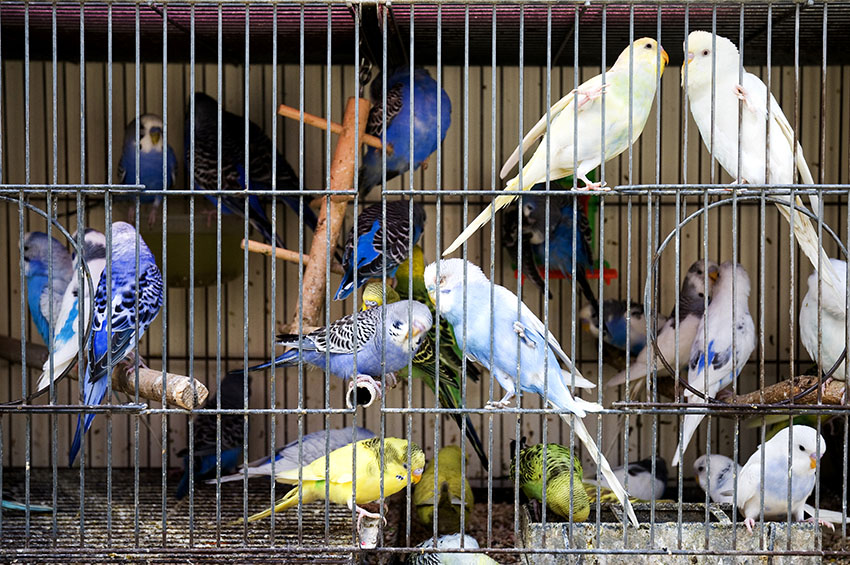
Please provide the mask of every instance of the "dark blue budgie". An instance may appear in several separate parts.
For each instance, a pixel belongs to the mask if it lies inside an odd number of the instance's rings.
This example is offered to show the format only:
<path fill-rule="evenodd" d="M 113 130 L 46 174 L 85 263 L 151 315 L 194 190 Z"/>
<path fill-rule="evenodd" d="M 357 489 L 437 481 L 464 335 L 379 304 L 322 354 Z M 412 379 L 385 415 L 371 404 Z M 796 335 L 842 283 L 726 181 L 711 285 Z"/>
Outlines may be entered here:
<path fill-rule="evenodd" d="M 23 260 L 27 294 L 27 304 L 37 329 L 45 344 L 50 344 L 51 328 L 58 320 L 61 310 L 64 293 L 74 274 L 71 255 L 62 243 L 42 232 L 30 232 L 25 234 Z M 53 272 L 50 280 L 49 262 L 51 254 Z"/>
<path fill-rule="evenodd" d="M 252 122 L 248 123 L 248 180 L 246 184 L 245 149 L 245 122 L 243 117 L 223 110 L 221 116 L 221 190 L 272 190 L 272 158 L 276 159 L 277 190 L 298 190 L 299 184 L 295 172 L 279 152 L 273 156 L 271 141 L 258 125 Z M 195 108 L 195 126 L 194 177 L 197 188 L 212 191 L 217 190 L 218 118 L 218 104 L 214 98 L 197 91 L 194 96 Z M 249 221 L 268 241 L 272 242 L 272 225 L 264 209 L 264 203 L 270 199 L 251 193 L 248 197 L 250 207 Z M 244 198 L 236 195 L 221 195 L 223 211 L 244 216 Z M 187 170 L 191 172 L 191 131 L 190 114 L 187 110 L 184 132 Z M 314 212 L 305 204 L 304 209 L 304 222 L 311 229 L 315 228 L 317 219 Z M 295 212 L 299 212 L 299 198 L 288 196 L 280 196 Z M 283 241 L 278 233 L 277 244 L 282 247 Z M 216 197 L 209 194 L 208 199 L 215 203 Z"/>
<path fill-rule="evenodd" d="M 138 287 L 136 280 L 136 248 L 137 234 L 134 227 L 124 222 L 114 222 L 111 232 L 111 296 L 108 290 L 109 274 L 106 269 L 102 274 L 94 298 L 94 313 L 85 374 L 79 381 L 83 388 L 86 405 L 99 405 L 106 394 L 108 381 L 115 365 L 131 354 L 144 333 L 159 313 L 163 300 L 163 280 L 153 255 L 143 240 L 139 240 L 138 269 Z M 73 464 L 80 447 L 83 436 L 91 426 L 95 413 L 88 413 L 78 418 L 78 424 L 69 456 L 69 466 Z M 108 321 L 108 308 L 111 308 L 111 334 Z"/>
<path fill-rule="evenodd" d="M 602 310 L 605 330 L 604 341 L 619 350 L 625 352 L 627 344 L 627 325 L 629 328 L 629 352 L 631 356 L 638 356 L 646 344 L 646 322 L 643 305 L 632 301 L 628 303 L 622 300 L 614 299 L 607 299 L 603 301 Z M 598 317 L 595 312 L 592 304 L 586 304 L 579 313 L 579 317 L 586 330 L 596 338 L 599 334 L 599 328 Z M 657 318 L 657 328 L 663 327 L 667 320 L 666 316 L 659 314 Z M 629 319 L 627 324 L 626 315 L 629 311 Z"/>
<path fill-rule="evenodd" d="M 217 461 L 217 416 L 213 414 L 203 414 L 196 417 L 193 432 L 194 439 L 193 452 L 194 460 L 193 471 L 195 482 L 211 479 L 215 480 Z M 243 452 L 244 440 L 244 420 L 242 415 L 234 414 L 223 414 L 221 418 L 221 477 L 236 472 Z M 243 409 L 244 373 L 240 371 L 227 374 L 222 380 L 218 394 L 221 400 L 221 409 Z M 177 456 L 184 457 L 184 472 L 177 488 L 176 497 L 181 500 L 189 491 L 189 452 L 188 447 L 179 452 Z M 204 405 L 206 409 L 218 409 L 216 396 L 211 394 Z M 248 383 L 248 393 L 250 398 L 250 377 Z"/>
<path fill-rule="evenodd" d="M 358 217 L 356 238 L 353 226 L 347 237 L 343 259 L 344 276 L 333 300 L 343 300 L 355 290 L 355 271 L 357 275 L 357 287 L 364 286 L 371 278 L 383 278 L 384 269 L 383 238 L 383 229 L 384 221 L 382 204 L 378 203 L 365 208 Z M 413 205 L 413 220 L 412 231 L 409 220 L 409 200 L 399 200 L 386 203 L 386 242 L 387 246 L 386 261 L 386 274 L 389 278 L 394 275 L 399 265 L 407 259 L 411 245 L 415 245 L 421 237 L 426 219 L 426 214 L 421 204 L 415 201 Z M 358 251 L 355 265 L 355 246 Z"/>
<path fill-rule="evenodd" d="M 177 173 L 177 162 L 175 154 L 163 137 L 163 123 L 161 118 L 154 114 L 146 114 L 139 117 L 138 136 L 136 120 L 131 121 L 126 128 L 122 153 L 118 165 L 118 183 L 123 184 L 137 184 L 136 155 L 138 149 L 138 183 L 144 185 L 145 190 L 156 191 L 170 189 L 175 181 Z M 140 201 L 144 203 L 154 203 L 148 220 L 151 225 L 156 217 L 157 210 L 162 201 L 162 195 L 141 194 Z M 164 185 L 163 164 L 163 153 L 166 149 L 166 172 Z"/>
<path fill-rule="evenodd" d="M 451 122 L 451 102 L 445 89 L 438 89 L 437 83 L 424 68 L 414 68 L 412 92 L 409 66 L 401 66 L 389 72 L 387 77 L 386 110 L 386 176 L 387 182 L 410 169 L 410 108 L 413 104 L 413 160 L 415 170 L 437 149 L 438 144 L 444 139 Z M 382 182 L 383 150 L 370 147 L 366 151 L 360 171 L 359 184 L 360 193 L 364 195 L 374 186 Z M 365 132 L 380 138 L 383 134 L 384 113 L 383 108 L 383 79 L 379 74 L 371 84 L 372 106 Z M 439 133 L 437 116 L 441 116 Z M 441 102 L 438 115 L 438 98 Z"/>

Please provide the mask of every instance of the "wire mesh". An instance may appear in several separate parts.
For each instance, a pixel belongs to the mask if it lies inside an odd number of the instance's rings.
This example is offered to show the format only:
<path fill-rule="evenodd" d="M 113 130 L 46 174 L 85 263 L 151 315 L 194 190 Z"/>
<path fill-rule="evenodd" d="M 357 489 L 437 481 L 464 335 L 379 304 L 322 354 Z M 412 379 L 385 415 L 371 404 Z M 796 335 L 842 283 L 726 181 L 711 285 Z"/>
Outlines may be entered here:
<path fill-rule="evenodd" d="M 848 415 L 840 377 L 847 346 L 848 263 L 837 264 L 838 289 L 824 275 L 829 257 L 845 261 L 849 235 L 850 119 L 845 36 L 850 10 L 847 2 L 448 2 L 3 2 L 0 9 L 0 241 L 9 259 L 0 262 L 0 370 L 9 375 L 0 406 L 0 491 L 30 510 L 0 509 L 0 552 L 8 559 L 40 560 L 213 558 L 343 560 L 376 544 L 371 560 L 437 552 L 413 546 L 444 533 L 442 508 L 419 512 L 415 451 L 436 462 L 441 447 L 460 445 L 460 507 L 478 502 L 456 525 L 499 563 L 534 558 L 561 561 L 781 555 L 815 558 L 846 556 Z M 504 188 L 500 167 L 538 121 L 548 134 L 535 153 L 518 151 L 518 172 L 542 160 L 539 197 L 521 196 L 515 208 L 485 212 L 490 221 L 463 245 L 458 297 L 432 289 L 435 362 L 428 378 L 398 378 L 387 369 L 400 355 L 384 338 L 373 354 L 352 356 L 343 382 L 337 357 L 364 346 L 374 316 L 356 315 L 341 335 L 329 324 L 361 309 L 358 286 L 371 278 L 355 270 L 351 297 L 334 301 L 346 235 L 377 229 L 384 250 L 401 240 L 404 254 L 413 256 L 417 235 L 426 264 L 440 259 L 444 249 Z M 527 444 L 560 443 L 580 457 L 567 461 L 569 491 L 604 478 L 581 434 L 575 408 L 547 406 L 563 389 L 555 374 L 571 385 L 587 376 L 598 388 L 580 396 L 603 407 L 585 417 L 588 435 L 614 466 L 648 460 L 641 476 L 628 471 L 621 480 L 630 493 L 648 476 L 663 477 L 664 488 L 635 507 L 641 527 L 629 527 L 622 507 L 591 485 L 588 514 L 573 493 L 564 516 L 553 510 L 552 478 L 544 472 L 534 494 L 511 465 Z M 100 403 L 59 365 L 58 303 L 35 286 L 28 232 L 44 231 L 68 252 L 84 253 L 86 227 L 104 231 L 104 274 L 76 266 L 69 275 L 97 307 L 77 324 L 75 363 L 80 368 L 102 353 L 107 375 L 121 361 Z M 731 300 L 729 392 L 714 399 L 708 370 L 695 379 L 697 339 L 683 335 L 686 268 L 698 258 L 743 265 L 751 277 L 732 276 L 730 292 L 748 291 L 742 302 Z M 697 455 L 723 454 L 742 464 L 780 427 L 793 423 L 813 427 L 827 442 L 814 442 L 810 526 L 794 491 L 797 476 L 756 459 L 757 510 L 738 513 L 746 471 L 731 466 L 732 488 L 721 504 L 697 482 Z M 332 432 L 350 425 L 375 431 L 377 464 L 405 461 L 399 472 L 370 474 L 363 449 L 351 449 L 346 496 L 333 494 L 340 464 L 306 467 L 310 432 L 322 431 L 320 455 L 331 453 Z M 254 478 L 244 462 L 270 456 L 270 474 L 278 472 L 275 450 L 291 441 L 296 455 L 294 510 L 271 510 L 271 521 L 235 523 L 280 499 L 290 487 Z M 415 261 L 401 265 L 385 252 L 376 272 L 384 305 L 397 292 L 416 298 Z M 373 335 L 406 325 L 404 370 L 413 375 L 416 359 L 413 306 L 397 320 L 383 307 Z M 150 318 L 120 315 L 146 308 L 145 250 L 150 248 L 162 279 L 162 304 Z M 722 37 L 735 43 L 736 108 L 723 107 Z M 765 159 L 782 128 L 795 164 L 805 154 L 813 179 Z M 176 156 L 160 149 L 150 177 L 144 178 L 146 114 L 161 116 L 156 135 Z M 371 389 L 385 393 L 365 408 L 350 405 L 349 385 L 377 362 Z M 290 368 L 240 374 L 235 392 L 227 390 L 227 372 L 274 361 L 291 345 L 298 359 Z M 563 138 L 594 137 L 598 161 L 565 180 L 564 160 L 593 161 Z M 64 468 L 80 414 L 96 416 L 80 447 L 78 472 Z M 40 285 L 50 290 L 65 275 L 61 258 L 47 251 Z M 116 258 L 119 221 L 134 226 L 127 273 Z M 639 83 L 641 38 L 653 38 L 652 80 Z M 745 131 L 749 111 L 767 124 L 764 145 L 756 147 Z M 608 299 L 624 300 L 619 347 L 614 341 Z M 642 339 L 650 369 L 643 385 L 630 349 Z M 808 255 L 797 234 L 808 225 L 826 252 Z M 372 193 L 360 144 L 377 143 Z M 525 331 L 541 333 L 536 345 L 520 329 L 499 327 L 505 316 L 522 317 Z M 695 29 L 710 32 L 704 52 L 688 51 Z M 599 116 L 585 132 L 578 116 L 598 100 Z M 712 352 L 713 317 L 705 316 L 702 351 Z M 532 353 L 552 341 L 572 360 Z M 124 348 L 97 346 L 97 336 L 123 335 Z M 48 394 L 31 396 L 46 361 Z M 788 467 L 799 438 L 795 424 L 787 435 Z M 699 56 L 708 58 L 707 76 L 689 77 Z M 707 415 L 688 447 L 687 422 Z M 456 340 L 456 367 L 443 354 L 446 340 Z M 817 522 L 838 511 L 836 535 Z M 437 286 L 457 272 L 437 262 Z M 248 242 L 266 237 L 270 250 L 254 254 Z M 356 244 L 350 250 L 355 265 L 372 251 Z M 735 331 L 743 314 L 751 315 L 752 333 Z M 758 100 L 747 71 L 767 85 Z M 702 469 L 711 482 L 718 459 L 707 458 Z M 703 311 L 717 303 L 707 290 L 699 296 Z M 517 393 L 508 406 L 497 406 L 502 390 Z M 442 392 L 459 378 L 454 405 Z M 604 386 L 622 370 L 625 387 Z M 280 105 L 294 108 L 295 120 L 280 117 Z M 477 431 L 487 466 L 469 437 Z M 626 76 L 625 93 L 612 90 L 618 76 Z M 671 347 L 661 342 L 666 327 L 674 327 Z M 186 499 L 177 499 L 185 462 Z M 414 156 L 419 145 L 434 147 L 431 156 Z M 611 67 L 625 48 L 626 70 Z M 705 289 L 712 285 L 708 267 L 699 274 Z M 595 181 L 613 190 L 582 192 Z M 376 495 L 358 499 L 370 479 Z M 667 481 L 667 462 L 683 459 Z M 442 488 L 438 463 L 430 487 Z M 391 135 L 393 119 L 410 125 Z M 611 153 L 618 136 L 632 142 Z M 420 204 L 428 218 L 414 227 Z M 735 121 L 732 139 L 720 129 Z M 626 101 L 624 116 L 610 101 Z M 407 198 L 399 217 L 391 206 Z M 479 285 L 475 264 L 489 281 Z"/>

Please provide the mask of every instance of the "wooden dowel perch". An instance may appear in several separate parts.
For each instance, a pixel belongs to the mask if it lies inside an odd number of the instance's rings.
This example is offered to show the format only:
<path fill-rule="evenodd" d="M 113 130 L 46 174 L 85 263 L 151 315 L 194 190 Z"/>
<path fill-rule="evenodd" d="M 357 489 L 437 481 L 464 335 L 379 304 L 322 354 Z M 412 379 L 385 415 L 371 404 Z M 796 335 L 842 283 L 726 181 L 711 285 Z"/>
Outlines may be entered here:
<path fill-rule="evenodd" d="M 309 125 L 327 131 L 327 119 L 304 112 L 304 122 Z M 299 109 L 281 104 L 278 111 L 280 115 L 293 120 L 300 120 L 300 113 Z M 380 138 L 369 134 L 361 133 L 360 138 L 361 143 L 379 149 L 383 146 Z M 342 134 L 345 126 L 331 121 L 330 128 L 332 133 L 338 134 Z M 368 108 L 366 114 L 368 118 Z"/>
<path fill-rule="evenodd" d="M 188 377 L 167 372 L 166 379 L 166 403 L 189 410 L 202 407 L 210 393 L 203 383 Z M 162 370 L 139 367 L 139 397 L 155 402 L 162 402 Z M 112 390 L 134 396 L 136 391 L 135 386 L 135 363 L 129 359 L 116 364 L 112 374 Z M 18 339 L 0 336 L 0 357 L 14 363 L 21 363 L 21 343 Z M 41 370 L 48 357 L 48 351 L 45 346 L 28 342 L 26 360 L 28 368 Z M 68 377 L 78 381 L 77 367 L 69 372 Z M 196 398 L 192 392 L 192 384 L 194 380 Z"/>
<path fill-rule="evenodd" d="M 324 204 L 320 206 L 318 222 L 314 231 L 309 257 L 304 273 L 302 290 L 303 302 L 303 311 L 296 313 L 289 328 L 289 332 L 296 332 L 298 328 L 300 314 L 304 326 L 320 326 L 320 318 L 327 281 L 325 275 L 325 260 L 333 248 L 329 249 L 327 244 L 329 231 L 331 246 L 335 245 L 339 237 L 347 206 L 352 197 L 347 195 L 336 197 L 330 196 L 330 215 L 327 214 L 328 206 Z M 370 103 L 366 100 L 351 97 L 347 103 L 343 121 L 343 128 L 338 141 L 331 166 L 330 190 L 348 190 L 352 188 L 359 151 L 355 144 L 355 132 L 359 132 L 359 139 L 362 141 L 368 118 Z M 355 108 L 359 108 L 359 123 L 355 121 Z"/>
<path fill-rule="evenodd" d="M 270 245 L 260 242 L 252 240 L 245 240 L 243 239 L 241 243 L 242 250 L 246 248 L 250 252 L 262 254 L 270 257 L 274 256 L 278 259 L 297 264 L 299 263 L 299 253 L 278 247 L 274 248 Z M 331 264 L 331 272 L 342 275 L 344 272 L 341 265 L 336 261 L 332 259 Z M 304 255 L 303 260 L 304 265 L 308 264 L 310 260 L 310 256 Z"/>

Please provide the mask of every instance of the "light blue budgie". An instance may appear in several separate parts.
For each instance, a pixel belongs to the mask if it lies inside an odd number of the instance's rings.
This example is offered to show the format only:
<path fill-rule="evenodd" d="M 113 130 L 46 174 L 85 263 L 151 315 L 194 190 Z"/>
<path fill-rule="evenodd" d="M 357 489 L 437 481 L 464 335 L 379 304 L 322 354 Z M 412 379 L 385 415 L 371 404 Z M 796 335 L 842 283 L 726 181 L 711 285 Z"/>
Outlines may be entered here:
<path fill-rule="evenodd" d="M 42 232 L 28 232 L 24 238 L 24 252 L 23 256 L 28 308 L 37 329 L 45 344 L 50 345 L 52 329 L 59 317 L 64 293 L 73 275 L 73 265 L 70 253 L 62 243 Z M 51 254 L 53 272 L 50 280 L 49 263 Z"/>
<path fill-rule="evenodd" d="M 323 327 L 303 336 L 301 355 L 298 349 L 299 336 L 295 334 L 285 334 L 277 336 L 277 345 L 293 347 L 272 361 L 251 367 L 247 371 L 261 370 L 266 368 L 291 366 L 303 362 L 324 370 L 326 365 L 326 353 L 329 353 L 329 372 L 349 381 L 349 393 L 358 388 L 364 388 L 370 391 L 371 399 L 367 405 L 382 395 L 381 384 L 374 379 L 385 373 L 390 387 L 395 383 L 394 373 L 406 367 L 418 349 L 433 322 L 429 307 L 417 301 L 406 300 L 373 308 L 340 318 L 327 327 Z M 384 311 L 386 316 L 384 333 L 380 331 Z M 385 365 L 381 363 L 385 354 Z"/>
<path fill-rule="evenodd" d="M 712 290 L 711 301 L 700 323 L 692 345 L 688 369 L 688 381 L 691 387 L 704 393 L 713 399 L 719 391 L 732 384 L 739 375 L 756 346 L 755 327 L 747 305 L 750 292 L 750 279 L 743 265 L 727 262 L 719 265 L 719 274 Z M 681 454 L 685 452 L 704 415 L 685 415 L 683 421 L 683 444 L 677 446 L 672 459 L 672 466 L 678 466 Z M 706 402 L 687 389 L 684 393 L 687 402 Z"/>
<path fill-rule="evenodd" d="M 106 394 L 108 381 L 115 365 L 131 354 L 144 333 L 158 314 L 163 302 L 163 280 L 152 253 L 143 240 L 139 240 L 138 272 L 136 268 L 136 229 L 124 222 L 114 222 L 111 228 L 111 293 L 106 285 L 110 282 L 107 270 L 102 273 L 94 298 L 94 316 L 91 335 L 87 353 L 87 368 L 79 383 L 84 389 L 85 405 L 99 405 Z M 78 424 L 69 455 L 69 466 L 73 465 L 84 435 L 91 426 L 95 413 L 78 416 Z M 111 312 L 111 335 L 107 317 Z"/>
<path fill-rule="evenodd" d="M 76 363 L 80 346 L 79 333 L 81 316 L 84 324 L 88 324 L 91 298 L 89 280 L 83 269 L 83 289 L 80 291 L 78 269 L 82 268 L 78 256 L 75 252 L 72 256 L 74 272 L 64 293 L 54 333 L 54 352 L 52 356 L 54 383 L 67 373 L 68 369 Z M 91 288 L 96 290 L 103 270 L 106 264 L 106 243 L 104 234 L 94 229 L 86 229 L 84 233 L 83 246 L 83 258 L 91 276 Z M 35 395 L 49 389 L 51 361 L 48 357 L 43 366 L 43 371 L 36 386 Z M 77 240 L 76 232 L 72 237 Z"/>
<path fill-rule="evenodd" d="M 425 271 L 425 284 L 430 296 L 442 314 L 452 326 L 461 346 L 469 357 L 489 369 L 507 393 L 501 400 L 487 405 L 494 408 L 506 407 L 515 393 L 517 383 L 523 392 L 533 392 L 543 397 L 544 387 L 548 385 L 548 402 L 556 409 L 569 411 L 578 417 L 572 419 L 566 414 L 561 415 L 565 422 L 573 427 L 625 509 L 632 523 L 637 526 L 638 522 L 624 489 L 581 419 L 588 413 L 603 410 L 601 405 L 573 397 L 568 386 L 591 387 L 596 386 L 583 377 L 552 334 L 545 338 L 545 326 L 523 302 L 517 313 L 517 296 L 505 287 L 492 285 L 496 307 L 493 312 L 484 301 L 489 301 L 491 283 L 478 266 L 460 259 L 450 259 L 430 264 Z M 491 326 L 494 342 L 492 364 L 490 358 Z M 517 336 L 519 340 L 520 359 L 517 359 Z M 517 376 L 518 360 L 522 372 Z"/>
<path fill-rule="evenodd" d="M 274 474 L 272 470 L 272 463 L 271 458 L 267 456 L 248 463 L 234 473 L 221 478 L 221 482 L 243 480 L 243 473 L 246 467 L 249 479 L 262 476 L 271 478 L 275 474 L 305 466 L 335 450 L 354 442 L 375 437 L 374 433 L 367 429 L 359 427 L 347 427 L 342 429 L 322 430 L 303 435 L 300 450 L 298 439 L 293 440 L 275 452 Z M 216 479 L 209 479 L 208 483 L 214 483 Z M 325 444 L 327 439 L 329 447 Z"/>
<path fill-rule="evenodd" d="M 825 372 L 829 371 L 845 349 L 846 341 L 846 311 L 844 290 L 836 294 L 826 283 L 822 281 L 820 303 L 818 299 L 818 273 L 815 272 L 808 277 L 808 290 L 802 302 L 799 318 L 800 340 L 813 361 L 818 364 L 819 356 L 818 309 L 820 305 L 821 314 L 820 327 L 821 331 L 820 338 L 821 371 Z M 830 259 L 840 289 L 846 289 L 847 264 L 842 260 Z M 829 377 L 840 380 L 846 380 L 846 361 L 843 361 Z"/>
<path fill-rule="evenodd" d="M 138 150 L 138 183 L 144 185 L 145 190 L 157 191 L 170 189 L 174 184 L 177 174 L 177 160 L 174 152 L 163 136 L 163 122 L 159 115 L 145 114 L 138 119 L 138 133 L 136 120 L 131 121 L 126 128 L 122 153 L 118 165 L 118 183 L 123 184 L 137 184 L 136 154 Z M 143 195 L 139 197 L 142 203 L 153 203 L 148 222 L 151 226 L 155 220 L 157 212 L 162 200 L 162 195 Z M 163 152 L 166 152 L 165 163 L 163 161 Z M 165 166 L 165 175 L 162 174 Z"/>
<path fill-rule="evenodd" d="M 356 239 L 353 226 L 347 237 L 343 259 L 344 276 L 333 300 L 343 300 L 355 290 L 355 272 L 357 276 L 357 286 L 363 286 L 372 278 L 383 278 L 384 268 L 384 257 L 386 257 L 386 273 L 388 277 L 394 276 L 399 264 L 407 259 L 412 245 L 417 243 L 424 229 L 426 214 L 421 204 L 416 201 L 413 205 L 413 226 L 409 221 L 409 199 L 386 202 L 386 226 L 384 222 L 384 213 L 382 204 L 378 203 L 365 208 L 358 217 Z M 384 225 L 386 229 L 386 254 L 384 250 Z M 355 246 L 357 250 L 357 260 L 356 265 L 354 256 Z"/>
<path fill-rule="evenodd" d="M 386 177 L 387 181 L 410 170 L 410 105 L 414 105 L 413 122 L 413 161 L 415 170 L 437 149 L 438 144 L 444 140 L 451 123 L 451 102 L 445 90 L 440 88 L 440 110 L 441 120 L 438 140 L 437 121 L 438 85 L 426 69 L 414 68 L 412 93 L 409 66 L 403 66 L 389 73 L 387 78 L 386 135 Z M 365 153 L 360 171 L 359 186 L 360 193 L 365 196 L 373 186 L 382 183 L 382 171 L 383 151 L 370 146 Z M 383 78 L 379 75 L 371 82 L 371 96 L 373 104 L 366 127 L 366 133 L 382 138 L 384 121 L 382 88 Z"/>

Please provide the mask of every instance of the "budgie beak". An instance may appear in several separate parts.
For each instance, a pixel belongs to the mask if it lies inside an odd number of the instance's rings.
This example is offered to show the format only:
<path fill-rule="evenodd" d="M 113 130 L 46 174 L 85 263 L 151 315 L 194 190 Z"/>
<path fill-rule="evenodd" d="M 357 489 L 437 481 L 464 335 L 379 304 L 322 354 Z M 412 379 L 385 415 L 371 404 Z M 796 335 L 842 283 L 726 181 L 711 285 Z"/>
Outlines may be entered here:
<path fill-rule="evenodd" d="M 149 134 L 152 142 L 154 146 L 155 146 L 159 145 L 161 138 L 161 133 L 158 131 L 151 131 Z"/>
<path fill-rule="evenodd" d="M 425 332 L 427 328 L 424 324 L 416 320 L 414 320 L 412 324 L 411 330 L 408 334 L 414 338 L 418 337 L 421 333 Z"/>
<path fill-rule="evenodd" d="M 422 477 L 424 469 L 422 468 L 416 468 L 418 469 L 414 469 L 411 473 L 411 479 L 414 485 L 419 483 Z"/>
<path fill-rule="evenodd" d="M 817 459 L 815 454 L 811 454 L 810 457 L 810 469 L 815 469 L 817 466 Z"/>
<path fill-rule="evenodd" d="M 436 289 L 428 288 L 427 290 L 429 298 L 433 304 L 436 304 Z"/>
<path fill-rule="evenodd" d="M 661 57 L 664 63 L 664 67 L 666 67 L 669 63 L 669 57 L 666 51 L 662 47 L 661 52 Z"/>
<path fill-rule="evenodd" d="M 708 274 L 709 279 L 713 282 L 717 281 L 719 277 L 719 270 L 710 270 Z"/>

